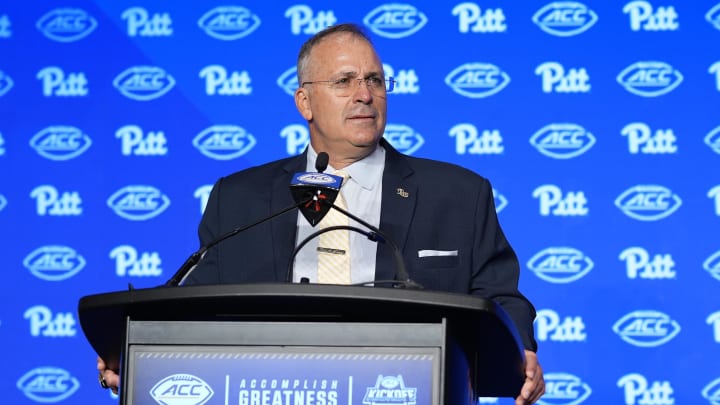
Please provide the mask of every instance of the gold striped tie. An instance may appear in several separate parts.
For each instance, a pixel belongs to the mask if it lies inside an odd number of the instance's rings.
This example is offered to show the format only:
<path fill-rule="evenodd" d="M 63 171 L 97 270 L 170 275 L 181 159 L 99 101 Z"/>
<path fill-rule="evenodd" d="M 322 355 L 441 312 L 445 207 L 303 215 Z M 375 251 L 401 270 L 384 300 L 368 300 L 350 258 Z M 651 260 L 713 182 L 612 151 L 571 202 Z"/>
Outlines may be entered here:
<path fill-rule="evenodd" d="M 318 249 L 318 282 L 325 284 L 351 284 L 350 269 L 350 248 L 349 241 L 350 235 L 348 230 L 343 229 L 325 232 L 319 236 Z M 349 226 L 349 218 L 345 215 L 332 207 L 319 224 L 321 230 L 331 226 Z M 346 202 L 341 193 L 339 193 L 334 203 L 337 207 L 347 210 Z M 347 173 L 340 170 L 332 174 L 344 177 L 343 186 L 349 177 Z"/>

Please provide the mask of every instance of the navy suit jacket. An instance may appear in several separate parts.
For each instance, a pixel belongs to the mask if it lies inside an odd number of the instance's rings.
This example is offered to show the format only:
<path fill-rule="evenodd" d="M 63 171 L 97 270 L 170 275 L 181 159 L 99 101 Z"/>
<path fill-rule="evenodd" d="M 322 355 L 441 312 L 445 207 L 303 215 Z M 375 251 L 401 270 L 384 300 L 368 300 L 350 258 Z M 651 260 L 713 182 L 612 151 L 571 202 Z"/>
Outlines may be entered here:
<path fill-rule="evenodd" d="M 381 144 L 386 150 L 386 161 L 383 174 L 380 229 L 396 242 L 402 252 L 409 276 L 427 289 L 477 295 L 494 300 L 502 306 L 514 322 L 526 349 L 536 350 L 533 327 L 535 311 L 532 305 L 518 290 L 519 265 L 516 255 L 503 234 L 496 215 L 491 185 L 486 179 L 469 170 L 447 163 L 402 155 L 382 139 Z M 244 170 L 218 180 L 211 193 L 199 229 L 200 242 L 203 246 L 237 227 L 252 223 L 294 204 L 288 188 L 293 174 L 306 170 L 306 153 Z M 188 284 L 222 284 L 284 281 L 296 240 L 297 211 L 292 211 L 230 238 L 210 250 L 188 279 Z M 392 249 L 388 244 L 378 244 L 376 260 L 376 280 L 395 279 L 395 267 Z M 419 250 L 458 251 L 457 256 L 418 257 Z"/>

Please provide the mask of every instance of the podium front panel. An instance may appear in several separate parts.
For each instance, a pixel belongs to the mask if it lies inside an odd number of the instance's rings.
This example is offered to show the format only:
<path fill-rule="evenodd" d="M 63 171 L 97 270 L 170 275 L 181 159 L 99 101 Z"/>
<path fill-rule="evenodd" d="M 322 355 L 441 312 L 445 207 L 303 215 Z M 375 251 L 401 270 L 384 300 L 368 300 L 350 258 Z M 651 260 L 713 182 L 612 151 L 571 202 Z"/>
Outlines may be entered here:
<path fill-rule="evenodd" d="M 399 324 L 328 324 L 241 322 L 131 322 L 129 326 L 125 394 L 124 403 L 138 405 L 175 404 L 212 405 L 283 405 L 306 404 L 322 405 L 359 404 L 441 404 L 444 338 L 443 325 Z"/>

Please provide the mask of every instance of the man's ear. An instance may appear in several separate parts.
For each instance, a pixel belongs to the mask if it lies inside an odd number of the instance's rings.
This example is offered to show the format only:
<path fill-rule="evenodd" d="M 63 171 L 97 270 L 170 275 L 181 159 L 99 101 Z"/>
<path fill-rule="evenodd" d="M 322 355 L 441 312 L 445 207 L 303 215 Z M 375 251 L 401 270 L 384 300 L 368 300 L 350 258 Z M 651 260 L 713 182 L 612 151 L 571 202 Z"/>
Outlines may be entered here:
<path fill-rule="evenodd" d="M 295 92 L 294 96 L 296 107 L 302 116 L 309 122 L 312 118 L 312 112 L 310 104 L 309 95 L 308 90 L 303 87 L 299 87 Z"/>

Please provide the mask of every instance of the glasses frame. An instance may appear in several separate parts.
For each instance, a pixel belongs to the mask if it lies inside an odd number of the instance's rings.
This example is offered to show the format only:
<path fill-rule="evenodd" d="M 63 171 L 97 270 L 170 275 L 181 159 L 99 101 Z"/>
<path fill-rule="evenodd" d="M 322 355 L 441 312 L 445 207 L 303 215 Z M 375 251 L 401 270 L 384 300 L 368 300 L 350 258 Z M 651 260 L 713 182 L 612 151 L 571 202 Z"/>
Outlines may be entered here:
<path fill-rule="evenodd" d="M 395 86 L 396 80 L 391 75 L 383 80 L 386 84 L 384 88 L 385 88 L 385 94 L 393 92 Z M 322 83 L 331 85 L 336 83 L 343 78 L 339 78 L 341 79 L 328 80 L 306 81 L 302 82 L 300 88 L 307 84 L 315 84 Z M 369 77 L 365 78 L 347 78 L 358 82 L 358 87 L 360 82 L 364 82 L 369 91 L 373 92 L 372 88 L 369 86 L 368 81 L 376 77 Z M 338 90 L 337 88 L 334 90 Z M 347 88 L 350 89 L 350 87 Z"/>

